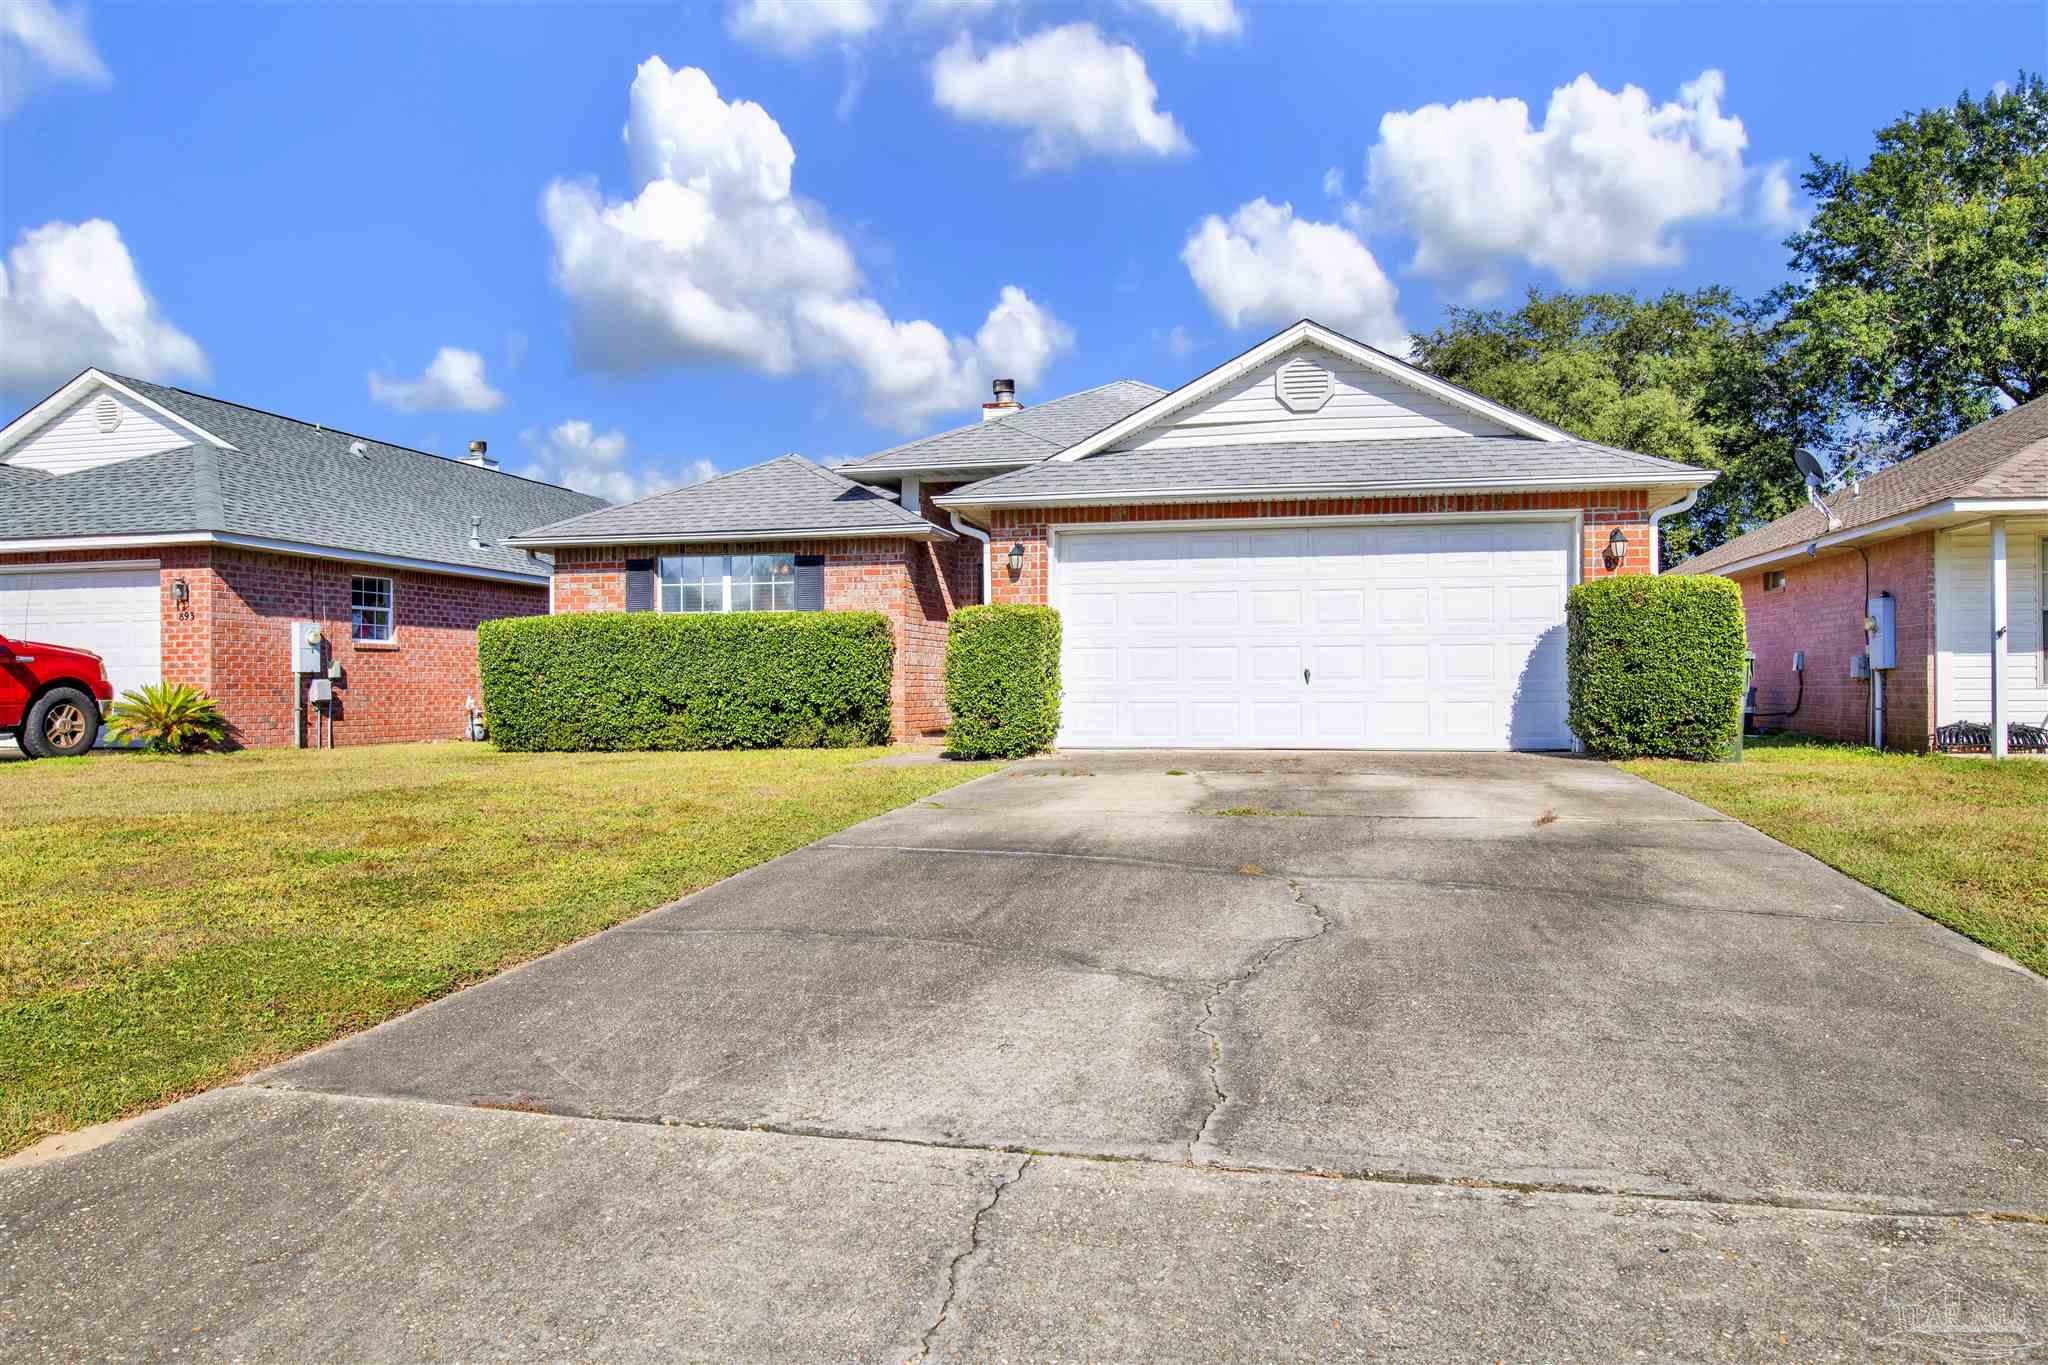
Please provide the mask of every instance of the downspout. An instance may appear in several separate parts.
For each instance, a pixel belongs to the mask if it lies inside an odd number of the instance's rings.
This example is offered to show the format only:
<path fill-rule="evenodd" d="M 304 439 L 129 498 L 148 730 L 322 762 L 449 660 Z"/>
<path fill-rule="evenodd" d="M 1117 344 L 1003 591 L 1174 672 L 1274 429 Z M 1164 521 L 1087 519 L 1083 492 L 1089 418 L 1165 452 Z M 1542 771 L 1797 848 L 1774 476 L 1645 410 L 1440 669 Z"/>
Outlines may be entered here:
<path fill-rule="evenodd" d="M 1694 488 L 1687 496 L 1680 501 L 1657 510 L 1651 514 L 1650 521 L 1652 534 L 1651 551 L 1653 574 L 1661 574 L 1661 521 L 1667 517 L 1684 513 L 1694 507 L 1704 489 L 1703 485 Z"/>
<path fill-rule="evenodd" d="M 982 546 L 981 603 L 985 605 L 990 602 L 992 586 L 991 539 L 990 533 L 963 522 L 957 511 L 949 511 L 949 518 L 953 530 L 980 541 Z"/>

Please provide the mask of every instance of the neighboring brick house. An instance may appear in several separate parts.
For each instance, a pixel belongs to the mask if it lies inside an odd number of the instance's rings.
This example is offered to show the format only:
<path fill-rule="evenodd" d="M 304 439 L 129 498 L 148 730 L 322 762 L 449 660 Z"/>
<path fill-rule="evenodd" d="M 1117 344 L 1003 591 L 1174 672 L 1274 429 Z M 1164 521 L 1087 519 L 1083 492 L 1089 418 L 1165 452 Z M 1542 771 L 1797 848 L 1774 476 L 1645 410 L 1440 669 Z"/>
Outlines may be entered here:
<path fill-rule="evenodd" d="M 940 433 L 827 472 L 794 455 L 626 506 L 523 532 L 510 543 L 558 555 L 557 610 L 732 610 L 762 604 L 762 584 L 790 579 L 789 602 L 801 608 L 877 607 L 897 625 L 896 736 L 906 739 L 942 730 L 944 625 L 957 605 L 977 600 L 1056 605 L 1063 613 L 1064 746 L 1565 748 L 1564 599 L 1568 585 L 1592 576 L 1653 572 L 1657 520 L 1685 506 L 1713 472 L 1578 440 L 1306 320 L 1170 393 L 1128 380 L 1025 408 L 1003 380 L 981 423 Z"/>
<path fill-rule="evenodd" d="M 256 747 L 460 737 L 477 690 L 475 630 L 481 620 L 548 610 L 549 564 L 499 540 L 513 529 L 605 505 L 599 499 L 500 472 L 483 454 L 459 462 L 123 376 L 89 369 L 0 431 L 0 635 L 88 647 L 103 656 L 117 693 L 162 679 L 195 685 L 219 702 L 235 744 Z M 294 671 L 290 645 L 293 622 L 317 622 L 325 638 L 323 662 L 340 666 L 328 705 L 308 704 L 308 678 Z"/>
<path fill-rule="evenodd" d="M 2048 726 L 2048 655 L 2044 655 L 2044 606 L 2048 601 L 2048 400 L 2034 400 L 1829 496 L 1675 567 L 1673 573 L 1716 573 L 1736 580 L 1743 592 L 1762 725 L 1852 743 L 1877 739 L 1881 697 L 1883 746 L 1919 752 L 1936 746 L 1940 731 L 1953 726 L 1950 748 L 2009 748 L 2014 726 Z M 1870 656 L 1872 599 L 1891 598 L 1895 652 L 1892 667 L 1871 670 L 1855 663 Z"/>

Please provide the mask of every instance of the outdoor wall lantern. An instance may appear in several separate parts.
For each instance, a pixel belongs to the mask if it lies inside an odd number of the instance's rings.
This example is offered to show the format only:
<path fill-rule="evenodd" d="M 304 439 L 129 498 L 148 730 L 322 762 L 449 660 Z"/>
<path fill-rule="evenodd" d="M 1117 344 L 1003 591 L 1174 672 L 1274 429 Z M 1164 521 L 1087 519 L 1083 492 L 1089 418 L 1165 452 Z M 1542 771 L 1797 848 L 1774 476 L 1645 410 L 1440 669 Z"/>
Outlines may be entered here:
<path fill-rule="evenodd" d="M 1627 538 L 1622 528 L 1616 527 L 1610 534 L 1604 554 L 1605 565 L 1611 570 L 1617 569 L 1622 563 L 1626 555 L 1628 544 Z"/>
<path fill-rule="evenodd" d="M 1007 561 L 1010 573 L 1013 578 L 1020 575 L 1023 569 L 1025 560 L 1025 547 L 1020 543 L 1013 543 L 1008 554 Z"/>
<path fill-rule="evenodd" d="M 177 578 L 172 585 L 172 594 L 177 607 L 181 609 L 187 605 L 189 600 L 189 587 L 187 581 L 182 578 Z"/>

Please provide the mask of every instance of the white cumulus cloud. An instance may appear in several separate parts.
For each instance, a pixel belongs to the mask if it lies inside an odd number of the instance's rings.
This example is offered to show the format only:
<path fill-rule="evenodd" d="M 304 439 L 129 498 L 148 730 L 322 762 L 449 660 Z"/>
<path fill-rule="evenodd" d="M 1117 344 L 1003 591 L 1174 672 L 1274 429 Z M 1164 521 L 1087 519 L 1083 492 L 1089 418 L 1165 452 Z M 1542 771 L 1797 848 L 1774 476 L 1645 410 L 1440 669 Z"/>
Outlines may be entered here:
<path fill-rule="evenodd" d="M 710 479 L 719 472 L 709 460 L 700 458 L 671 465 L 658 461 L 632 461 L 629 438 L 616 428 L 601 433 L 588 421 L 570 418 L 544 431 L 530 429 L 521 433 L 521 440 L 533 453 L 533 461 L 520 471 L 523 476 L 561 485 L 617 503 L 629 501 Z"/>
<path fill-rule="evenodd" d="M 958 117 L 1028 130 L 1023 156 L 1028 169 L 1038 170 L 1067 164 L 1084 154 L 1123 156 L 1173 156 L 1191 151 L 1191 144 L 1174 116 L 1158 107 L 1158 92 L 1136 47 L 1107 40 L 1092 23 L 1080 22 L 1043 30 L 1016 41 L 979 50 L 965 33 L 940 53 L 932 69 L 934 97 L 939 106 Z"/>
<path fill-rule="evenodd" d="M 1243 27 L 1242 17 L 1232 0 L 1139 0 L 1140 4 L 1162 16 L 1191 37 L 1225 37 L 1239 34 Z"/>
<path fill-rule="evenodd" d="M 1401 226 L 1415 238 L 1414 270 L 1463 284 L 1472 297 L 1487 297 L 1504 289 L 1509 262 L 1547 268 L 1574 286 L 1613 270 L 1675 264 L 1684 254 L 1673 229 L 1684 223 L 1739 211 L 1746 174 L 1742 159 L 1747 137 L 1740 119 L 1722 113 L 1724 76 L 1711 68 L 1680 88 L 1678 100 L 1657 104 L 1633 84 L 1608 92 L 1586 74 L 1553 91 L 1540 126 L 1531 122 L 1529 107 L 1520 99 L 1479 98 L 1386 114 L 1368 160 L 1372 220 Z"/>
<path fill-rule="evenodd" d="M 504 395 L 488 383 L 483 359 L 477 352 L 451 347 L 441 347 L 419 378 L 407 380 L 372 371 L 367 378 L 372 399 L 402 412 L 443 411 L 480 412 L 496 411 L 504 402 Z"/>
<path fill-rule="evenodd" d="M 1343 225 L 1297 218 L 1291 205 L 1258 198 L 1242 205 L 1227 218 L 1211 214 L 1199 224 L 1186 243 L 1180 256 L 1215 316 L 1230 327 L 1285 325 L 1306 316 L 1396 354 L 1408 352 L 1408 332 L 1397 311 L 1398 292 L 1364 242 Z"/>
<path fill-rule="evenodd" d="M 106 85 L 112 78 L 86 31 L 83 8 L 63 11 L 49 0 L 8 0 L 0 6 L 0 117 L 12 112 L 40 85 L 49 81 L 67 81 L 90 85 Z"/>
<path fill-rule="evenodd" d="M 1803 231 L 1811 219 L 1811 206 L 1793 180 L 1787 162 L 1780 160 L 1769 164 L 1760 173 L 1756 189 L 1754 213 L 1757 219 L 1767 228 L 1789 233 Z"/>
<path fill-rule="evenodd" d="M 878 0 L 738 0 L 728 14 L 728 29 L 737 38 L 789 54 L 805 51 L 823 41 L 857 39 L 878 27 L 884 16 L 884 5 Z"/>
<path fill-rule="evenodd" d="M 207 359 L 197 343 L 167 319 L 145 289 L 128 249 L 113 222 L 94 218 L 81 223 L 52 222 L 23 232 L 0 269 L 0 388 L 15 391 L 54 387 L 85 367 L 94 366 L 151 379 L 206 375 Z"/>
<path fill-rule="evenodd" d="M 735 363 L 776 375 L 814 368 L 846 374 L 859 382 L 870 418 L 900 428 L 977 401 L 988 378 L 998 374 L 1032 386 L 1072 337 L 1051 313 L 1014 286 L 1007 286 L 973 338 L 948 336 L 935 322 L 894 320 L 867 291 L 851 250 L 818 207 L 793 194 L 794 149 L 775 120 L 758 103 L 723 100 L 705 73 L 649 58 L 635 75 L 624 139 L 641 188 L 632 200 L 609 200 L 590 183 L 557 181 L 544 192 L 543 215 L 554 242 L 555 281 L 572 303 L 579 348 L 586 361 L 616 372 L 685 363 Z"/>

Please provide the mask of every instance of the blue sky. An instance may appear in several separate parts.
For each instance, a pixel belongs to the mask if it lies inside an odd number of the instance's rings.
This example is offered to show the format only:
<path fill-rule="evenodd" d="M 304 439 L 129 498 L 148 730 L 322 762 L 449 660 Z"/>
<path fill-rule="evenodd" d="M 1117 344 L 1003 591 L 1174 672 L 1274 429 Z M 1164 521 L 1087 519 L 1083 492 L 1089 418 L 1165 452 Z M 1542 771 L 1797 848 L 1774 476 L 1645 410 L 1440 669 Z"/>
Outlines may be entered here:
<path fill-rule="evenodd" d="M 1807 154 L 1862 159 L 1879 123 L 1992 83 L 2048 55 L 2043 5 L 1267 5 L 1238 1 L 831 0 L 831 4 L 146 6 L 13 0 L 0 33 L 0 245 L 10 277 L 0 304 L 0 387 L 12 412 L 93 362 L 446 454 L 481 435 L 504 462 L 621 496 L 794 450 L 821 459 L 862 453 L 973 417 L 991 376 L 1017 374 L 1027 403 L 1128 375 L 1171 387 L 1306 311 L 1379 342 L 1437 323 L 1447 302 L 1513 300 L 1527 285 L 1658 289 L 1720 282 L 1749 293 L 1779 282 Z"/>

